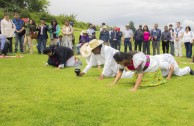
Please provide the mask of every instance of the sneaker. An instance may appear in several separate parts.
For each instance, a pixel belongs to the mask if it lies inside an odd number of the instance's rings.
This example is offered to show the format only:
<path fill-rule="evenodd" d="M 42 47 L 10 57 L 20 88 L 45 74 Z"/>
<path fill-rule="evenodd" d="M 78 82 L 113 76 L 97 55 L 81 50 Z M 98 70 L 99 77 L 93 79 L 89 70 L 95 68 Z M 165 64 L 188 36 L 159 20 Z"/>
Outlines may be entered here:
<path fill-rule="evenodd" d="M 194 71 L 190 68 L 190 75 L 194 75 Z"/>

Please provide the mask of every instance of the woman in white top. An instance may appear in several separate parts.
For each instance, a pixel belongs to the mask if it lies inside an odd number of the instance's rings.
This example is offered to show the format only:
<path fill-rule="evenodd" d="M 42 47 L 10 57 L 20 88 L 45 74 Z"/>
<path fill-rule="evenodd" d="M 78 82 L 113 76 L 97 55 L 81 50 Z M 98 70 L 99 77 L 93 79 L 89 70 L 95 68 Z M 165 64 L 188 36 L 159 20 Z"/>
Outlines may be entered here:
<path fill-rule="evenodd" d="M 125 66 L 126 67 L 130 70 L 130 71 L 135 72 L 134 78 L 136 82 L 135 81 L 135 85 L 131 91 L 135 91 L 137 90 L 139 86 L 154 86 L 162 84 L 166 82 L 162 76 L 162 74 L 159 67 L 159 60 L 153 56 L 148 56 L 141 52 L 131 52 L 127 53 L 117 52 L 114 56 L 115 61 L 120 65 L 120 69 L 117 74 L 115 79 L 112 85 L 118 84 L 117 83 L 121 77 Z"/>
<path fill-rule="evenodd" d="M 15 25 L 12 21 L 12 20 L 9 19 L 9 15 L 7 13 L 6 15 L 5 13 L 4 18 L 5 19 L 1 20 L 1 31 L 2 35 L 5 35 L 7 39 L 8 39 L 10 43 L 8 48 L 10 53 L 12 53 L 12 40 L 15 35 L 14 33 L 16 29 Z"/>
<path fill-rule="evenodd" d="M 66 44 L 66 47 L 68 47 L 72 49 L 73 47 L 72 41 L 73 37 L 73 33 L 74 31 L 72 27 L 69 23 L 70 22 L 66 21 L 65 24 L 62 29 L 62 34 L 64 35 L 64 39 Z"/>
<path fill-rule="evenodd" d="M 186 51 L 186 56 L 187 58 L 191 58 L 192 54 L 192 45 L 194 37 L 194 36 L 191 30 L 190 26 L 187 26 L 184 33 L 183 38 L 183 40 L 185 45 Z"/>

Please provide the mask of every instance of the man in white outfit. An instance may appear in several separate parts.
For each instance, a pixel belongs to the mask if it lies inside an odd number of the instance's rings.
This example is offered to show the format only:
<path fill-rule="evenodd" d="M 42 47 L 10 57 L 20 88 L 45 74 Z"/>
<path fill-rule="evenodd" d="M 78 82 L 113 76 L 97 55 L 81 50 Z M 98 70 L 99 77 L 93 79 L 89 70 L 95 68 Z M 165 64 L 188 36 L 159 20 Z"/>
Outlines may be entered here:
<path fill-rule="evenodd" d="M 159 61 L 159 65 L 162 72 L 162 73 L 163 76 L 167 76 L 167 79 L 170 80 L 172 75 L 181 76 L 183 76 L 189 74 L 194 75 L 194 71 L 189 67 L 188 66 L 181 69 L 178 65 L 174 58 L 171 54 L 163 54 L 159 55 L 155 55 L 154 57 L 156 57 Z"/>
<path fill-rule="evenodd" d="M 183 57 L 182 56 L 182 40 L 184 32 L 184 28 L 180 26 L 180 22 L 177 22 L 177 28 L 175 28 L 174 33 L 175 40 L 174 41 L 175 52 L 175 56 Z"/>
<path fill-rule="evenodd" d="M 80 76 L 82 76 L 87 73 L 89 69 L 93 66 L 94 62 L 96 62 L 96 58 L 97 60 L 99 59 L 102 64 L 103 62 L 104 66 L 103 70 L 100 76 L 101 81 L 104 77 L 115 77 L 119 69 L 118 65 L 113 58 L 114 54 L 119 51 L 111 47 L 103 44 L 103 41 L 95 39 L 93 40 L 91 40 L 87 46 L 82 46 L 80 50 L 81 55 L 84 57 L 89 57 L 87 56 L 91 55 L 90 60 L 88 64 L 83 71 L 83 72 L 80 73 Z M 133 76 L 133 72 L 124 72 L 127 74 L 123 75 L 123 77 L 127 78 L 125 77 L 131 78 Z"/>

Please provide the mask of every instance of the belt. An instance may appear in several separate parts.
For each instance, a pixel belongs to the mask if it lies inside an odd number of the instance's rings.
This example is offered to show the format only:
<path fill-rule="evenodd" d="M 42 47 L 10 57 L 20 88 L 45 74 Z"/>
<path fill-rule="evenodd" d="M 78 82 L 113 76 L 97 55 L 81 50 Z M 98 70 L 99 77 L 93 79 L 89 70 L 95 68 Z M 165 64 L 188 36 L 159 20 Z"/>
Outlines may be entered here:
<path fill-rule="evenodd" d="M 146 59 L 146 63 L 143 69 L 144 72 L 149 66 L 150 64 L 150 58 L 147 54 Z"/>

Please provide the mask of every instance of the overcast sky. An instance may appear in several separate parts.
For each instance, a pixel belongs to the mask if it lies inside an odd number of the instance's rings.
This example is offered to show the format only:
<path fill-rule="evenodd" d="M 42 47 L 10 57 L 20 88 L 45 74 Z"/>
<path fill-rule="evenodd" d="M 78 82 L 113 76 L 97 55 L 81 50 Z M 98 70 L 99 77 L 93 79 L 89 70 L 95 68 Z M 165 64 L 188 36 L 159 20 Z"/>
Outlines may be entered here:
<path fill-rule="evenodd" d="M 152 27 L 154 23 L 158 23 L 161 28 L 165 25 L 179 21 L 185 26 L 186 25 L 190 25 L 193 29 L 194 27 L 194 0 L 138 0 L 50 0 L 49 12 L 52 14 L 56 15 L 63 14 L 73 14 L 77 15 L 77 19 L 81 21 L 91 22 L 92 23 L 100 25 L 103 21 L 104 22 L 109 25 L 123 26 L 129 22 L 130 20 L 134 22 L 137 27 L 140 24 L 144 25 L 146 24 Z"/>

